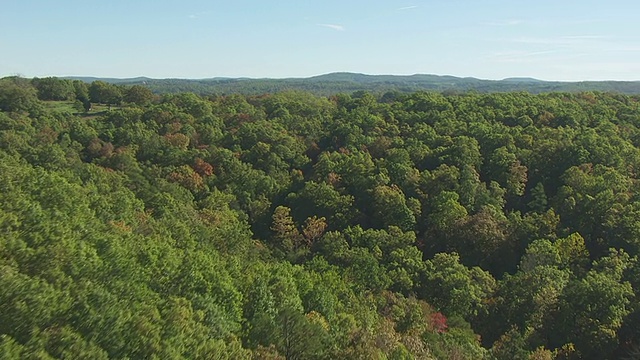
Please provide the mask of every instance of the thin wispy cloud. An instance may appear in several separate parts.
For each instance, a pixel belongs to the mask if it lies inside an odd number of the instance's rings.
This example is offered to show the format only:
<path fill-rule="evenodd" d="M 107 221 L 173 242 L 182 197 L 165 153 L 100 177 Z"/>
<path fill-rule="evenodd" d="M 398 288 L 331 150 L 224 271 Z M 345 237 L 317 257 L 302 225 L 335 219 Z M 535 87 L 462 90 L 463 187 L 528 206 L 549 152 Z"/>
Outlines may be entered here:
<path fill-rule="evenodd" d="M 603 23 L 608 21 L 604 19 L 575 19 L 577 20 L 572 20 L 566 21 L 568 20 L 562 20 L 562 24 L 569 25 L 581 25 L 588 24 Z"/>
<path fill-rule="evenodd" d="M 410 6 L 407 6 L 398 8 L 397 10 L 400 11 L 404 11 L 418 8 L 420 6 L 414 5 Z"/>
<path fill-rule="evenodd" d="M 337 24 L 318 24 L 316 25 L 324 27 L 337 31 L 345 31 L 345 27 L 341 25 Z"/>
<path fill-rule="evenodd" d="M 527 37 L 517 37 L 519 38 L 508 39 L 509 42 L 525 44 L 553 45 L 564 44 L 568 43 L 569 41 L 560 37 L 549 38 Z"/>
<path fill-rule="evenodd" d="M 493 53 L 488 57 L 491 59 L 502 62 L 514 62 L 533 61 L 542 57 L 549 54 L 557 53 L 559 50 L 545 50 L 541 51 L 509 51 Z"/>
<path fill-rule="evenodd" d="M 563 25 L 561 26 L 578 25 L 586 25 L 606 22 L 601 19 L 593 19 L 571 20 L 564 19 L 561 23 L 555 20 L 541 19 L 522 19 L 514 18 L 512 19 L 506 19 L 502 20 L 488 21 L 480 22 L 479 24 L 484 26 L 501 27 L 510 27 L 522 25 L 541 27 L 556 26 Z"/>
<path fill-rule="evenodd" d="M 543 45 L 580 45 L 601 43 L 601 40 L 610 39 L 610 37 L 599 35 L 565 35 L 567 36 L 545 37 L 519 37 L 507 39 L 503 39 L 500 41 L 507 41 L 513 43 Z"/>
<path fill-rule="evenodd" d="M 617 46 L 612 48 L 611 50 L 613 51 L 626 52 L 640 52 L 640 45 L 620 45 L 622 46 Z"/>
<path fill-rule="evenodd" d="M 580 58 L 589 56 L 590 54 L 586 52 L 569 52 L 558 49 L 549 49 L 551 50 L 533 51 L 512 51 L 496 52 L 482 58 L 493 63 L 516 65 L 523 64 L 529 65 L 536 64 L 551 64 L 575 61 Z"/>
<path fill-rule="evenodd" d="M 211 12 L 205 11 L 204 12 L 200 12 L 189 14 L 187 17 L 190 19 L 196 19 L 202 17 L 203 15 L 207 15 Z"/>
<path fill-rule="evenodd" d="M 609 38 L 607 36 L 599 35 L 571 35 L 569 36 L 561 36 L 562 39 L 573 40 L 597 40 Z"/>
<path fill-rule="evenodd" d="M 509 20 L 486 22 L 481 23 L 482 25 L 491 26 L 515 26 L 520 25 L 526 23 L 522 20 L 518 19 L 509 19 Z"/>
<path fill-rule="evenodd" d="M 561 62 L 555 63 L 555 66 L 564 74 L 569 78 L 581 77 L 585 80 L 584 74 L 592 74 L 591 80 L 614 80 L 612 79 L 631 80 L 635 78 L 629 76 L 627 72 L 640 73 L 640 63 L 631 61 L 585 61 L 578 63 L 565 63 Z M 636 75 L 635 79 L 638 79 Z"/>

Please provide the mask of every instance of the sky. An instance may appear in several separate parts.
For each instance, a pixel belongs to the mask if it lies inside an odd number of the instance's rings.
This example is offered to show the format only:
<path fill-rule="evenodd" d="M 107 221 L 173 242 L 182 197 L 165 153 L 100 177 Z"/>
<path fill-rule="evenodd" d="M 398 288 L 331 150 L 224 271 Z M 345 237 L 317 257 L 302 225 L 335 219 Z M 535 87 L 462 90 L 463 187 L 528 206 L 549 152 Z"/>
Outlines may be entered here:
<path fill-rule="evenodd" d="M 333 72 L 406 75 L 413 74 L 431 74 L 488 79 L 523 77 L 563 81 L 602 80 L 640 80 L 640 0 L 535 0 L 243 0 L 224 1 L 214 0 L 0 0 L 0 76 L 18 75 L 26 77 L 67 76 L 182 78 L 198 79 L 220 77 L 281 78 L 313 76 Z"/>

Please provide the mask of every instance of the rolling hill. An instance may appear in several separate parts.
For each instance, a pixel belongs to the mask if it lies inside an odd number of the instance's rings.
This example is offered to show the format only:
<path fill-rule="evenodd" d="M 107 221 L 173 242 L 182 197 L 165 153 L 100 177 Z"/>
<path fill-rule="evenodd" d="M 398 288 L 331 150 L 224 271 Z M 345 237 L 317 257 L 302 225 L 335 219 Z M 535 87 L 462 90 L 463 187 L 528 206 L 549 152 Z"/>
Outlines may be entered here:
<path fill-rule="evenodd" d="M 308 91 L 316 94 L 325 95 L 343 92 L 366 91 L 381 93 L 392 91 L 409 92 L 424 90 L 444 92 L 457 92 L 476 91 L 481 93 L 526 91 L 532 93 L 593 91 L 616 92 L 630 94 L 640 94 L 640 81 L 594 81 L 572 82 L 546 81 L 523 77 L 498 80 L 486 80 L 469 77 L 446 76 L 426 74 L 404 75 L 369 75 L 356 73 L 340 72 L 305 78 L 285 78 L 281 79 L 261 78 L 228 78 L 194 79 L 155 79 L 140 77 L 123 79 L 87 77 L 67 77 L 88 82 L 99 80 L 111 83 L 133 85 L 138 84 L 147 86 L 156 93 L 194 92 L 200 94 L 228 94 L 232 93 L 249 94 L 258 94 L 294 90 Z"/>

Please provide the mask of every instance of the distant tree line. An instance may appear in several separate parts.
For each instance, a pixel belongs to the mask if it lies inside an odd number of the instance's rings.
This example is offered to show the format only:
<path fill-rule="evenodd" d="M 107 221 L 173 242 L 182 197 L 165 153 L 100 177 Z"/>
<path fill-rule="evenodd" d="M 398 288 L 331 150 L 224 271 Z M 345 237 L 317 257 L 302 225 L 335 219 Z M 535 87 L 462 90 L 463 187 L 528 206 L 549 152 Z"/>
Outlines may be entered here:
<path fill-rule="evenodd" d="M 92 103 L 111 105 L 120 105 L 124 103 L 140 105 L 146 105 L 152 102 L 156 97 L 148 88 L 140 85 L 125 86 L 112 84 L 99 80 L 88 84 L 79 80 L 72 80 L 53 77 L 26 79 L 18 77 L 7 77 L 0 80 L 0 108 L 4 111 L 13 111 L 26 110 L 34 104 L 36 100 L 47 101 L 74 101 L 78 103 L 79 108 L 89 112 Z"/>

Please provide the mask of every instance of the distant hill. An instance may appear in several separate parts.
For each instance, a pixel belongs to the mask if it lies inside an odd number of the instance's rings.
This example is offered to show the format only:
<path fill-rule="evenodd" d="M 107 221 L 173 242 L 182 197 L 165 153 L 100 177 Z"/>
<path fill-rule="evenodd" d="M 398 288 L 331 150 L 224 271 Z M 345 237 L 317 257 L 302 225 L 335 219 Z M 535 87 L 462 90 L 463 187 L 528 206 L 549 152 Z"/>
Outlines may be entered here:
<path fill-rule="evenodd" d="M 381 93 L 392 91 L 409 92 L 424 90 L 447 92 L 456 92 L 475 91 L 483 93 L 494 92 L 510 92 L 523 91 L 532 93 L 559 92 L 598 91 L 632 94 L 640 94 L 640 81 L 595 81 L 573 82 L 546 81 L 525 77 L 517 77 L 500 80 L 485 80 L 469 77 L 444 76 L 427 74 L 403 75 L 372 75 L 343 72 L 338 72 L 306 78 L 262 79 L 239 78 L 185 79 L 153 79 L 145 77 L 122 79 L 86 77 L 67 77 L 88 82 L 100 80 L 110 83 L 132 85 L 138 84 L 146 86 L 157 93 L 193 92 L 200 94 L 228 94 L 232 93 L 249 94 L 270 93 L 291 90 L 300 90 L 325 95 L 343 92 L 366 91 Z"/>
<path fill-rule="evenodd" d="M 88 83 L 98 80 L 103 81 L 110 83 L 117 84 L 138 84 L 147 82 L 151 81 L 155 81 L 157 80 L 145 77 L 127 78 L 122 79 L 118 78 L 110 78 L 88 77 L 75 76 L 65 77 L 65 78 L 73 80 L 79 80 Z"/>
<path fill-rule="evenodd" d="M 509 82 L 534 83 L 542 83 L 545 81 L 537 79 L 528 77 L 509 77 L 511 78 L 506 78 L 501 81 L 505 82 Z"/>

